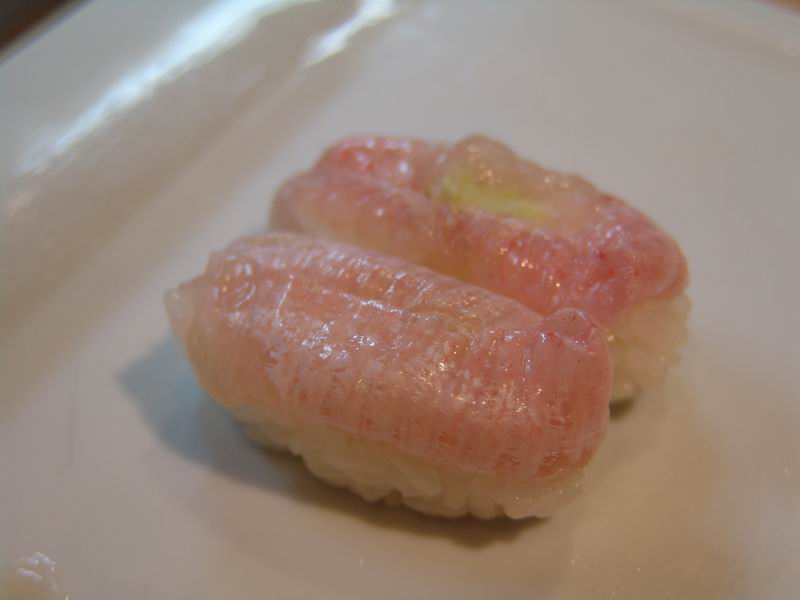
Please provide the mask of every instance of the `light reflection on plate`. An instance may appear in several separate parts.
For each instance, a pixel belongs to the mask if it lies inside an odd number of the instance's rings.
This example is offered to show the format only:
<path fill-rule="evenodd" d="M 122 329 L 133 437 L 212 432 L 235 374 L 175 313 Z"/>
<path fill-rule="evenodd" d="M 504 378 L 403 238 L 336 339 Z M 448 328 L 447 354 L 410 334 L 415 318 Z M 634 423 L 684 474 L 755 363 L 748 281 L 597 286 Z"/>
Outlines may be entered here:
<path fill-rule="evenodd" d="M 758 3 L 562 2 L 264 2 L 130 3 L 94 0 L 0 66 L 0 193 L 0 563 L 38 547 L 59 560 L 74 598 L 245 598 L 268 592 L 277 597 L 382 598 L 790 597 L 797 590 L 800 485 L 798 331 L 796 312 L 800 168 L 800 80 L 795 46 L 798 18 Z M 326 144 L 343 135 L 374 131 L 452 140 L 477 131 L 493 135 L 540 163 L 581 174 L 643 209 L 677 237 L 691 262 L 693 313 L 683 362 L 663 386 L 614 416 L 606 441 L 588 471 L 583 496 L 553 519 L 524 525 L 432 521 L 397 510 L 372 507 L 311 480 L 294 461 L 263 455 L 197 389 L 192 374 L 168 335 L 161 299 L 164 290 L 202 267 L 210 250 L 265 226 L 268 198 L 282 179 L 306 167 Z M 97 61 L 87 68 L 84 41 Z"/>

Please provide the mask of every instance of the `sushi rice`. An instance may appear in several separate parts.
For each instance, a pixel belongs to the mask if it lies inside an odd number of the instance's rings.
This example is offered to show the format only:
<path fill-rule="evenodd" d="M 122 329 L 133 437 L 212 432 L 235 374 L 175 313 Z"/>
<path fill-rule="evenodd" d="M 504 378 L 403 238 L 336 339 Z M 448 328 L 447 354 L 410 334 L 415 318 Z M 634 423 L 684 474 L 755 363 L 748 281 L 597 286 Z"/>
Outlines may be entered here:
<path fill-rule="evenodd" d="M 244 424 L 248 435 L 256 442 L 273 450 L 286 451 L 301 457 L 309 470 L 319 478 L 334 486 L 346 488 L 370 502 L 384 501 L 390 505 L 405 505 L 424 514 L 452 518 L 470 515 L 484 519 L 505 516 L 514 519 L 549 516 L 580 493 L 581 471 L 575 471 L 529 482 L 504 481 L 498 478 L 474 474 L 452 467 L 437 465 L 381 444 L 358 438 L 327 426 L 288 420 L 280 418 L 263 406 L 248 405 L 227 408 L 231 413 Z"/>
<path fill-rule="evenodd" d="M 678 364 L 680 358 L 678 350 L 687 337 L 687 321 L 691 303 L 685 293 L 674 298 L 653 300 L 634 308 L 619 318 L 610 329 L 607 336 L 614 372 L 611 403 L 632 399 L 643 389 L 662 381 L 669 368 Z"/>

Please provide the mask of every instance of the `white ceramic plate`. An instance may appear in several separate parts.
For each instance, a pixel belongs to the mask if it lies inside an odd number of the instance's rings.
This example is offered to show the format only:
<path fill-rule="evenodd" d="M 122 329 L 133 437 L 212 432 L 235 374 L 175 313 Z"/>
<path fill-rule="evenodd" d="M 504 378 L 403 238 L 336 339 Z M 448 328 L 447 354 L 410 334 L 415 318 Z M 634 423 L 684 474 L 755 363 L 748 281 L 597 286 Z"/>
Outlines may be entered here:
<path fill-rule="evenodd" d="M 800 319 L 797 309 L 800 206 L 800 18 L 756 3 L 530 2 L 288 2 L 261 0 L 218 2 L 96 2 L 87 3 L 0 63 L 0 344 L 0 562 L 37 549 L 58 561 L 72 599 L 145 598 L 791 598 L 800 586 Z M 200 392 L 169 334 L 160 298 L 165 289 L 201 269 L 210 250 L 264 226 L 269 199 L 280 180 L 308 165 L 326 143 L 354 132 L 390 132 L 446 139 L 486 131 L 547 166 L 578 172 L 647 211 L 680 241 L 690 262 L 694 308 L 682 365 L 660 386 L 612 421 L 604 445 L 588 471 L 582 497 L 553 518 L 542 522 L 437 521 L 363 502 L 312 480 L 297 461 L 263 454 Z"/>

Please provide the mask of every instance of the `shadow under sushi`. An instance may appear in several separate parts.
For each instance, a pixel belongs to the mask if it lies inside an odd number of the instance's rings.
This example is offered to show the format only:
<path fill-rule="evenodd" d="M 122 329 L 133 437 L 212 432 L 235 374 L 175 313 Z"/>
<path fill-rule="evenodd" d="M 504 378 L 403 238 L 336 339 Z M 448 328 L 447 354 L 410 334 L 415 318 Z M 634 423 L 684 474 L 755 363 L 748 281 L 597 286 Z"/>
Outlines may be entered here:
<path fill-rule="evenodd" d="M 538 526 L 547 521 L 536 519 L 518 521 L 499 519 L 487 521 L 469 517 L 452 520 L 428 517 L 403 508 L 390 507 L 382 503 L 369 503 L 345 490 L 332 487 L 318 480 L 307 471 L 299 458 L 263 449 L 247 439 L 241 427 L 197 386 L 192 371 L 172 338 L 166 338 L 117 376 L 121 385 L 136 403 L 143 418 L 163 443 L 185 459 L 203 465 L 222 476 L 288 496 L 295 500 L 342 512 L 380 527 L 402 530 L 419 535 L 441 537 L 466 547 L 479 547 L 498 542 L 510 542 L 523 531 Z"/>
<path fill-rule="evenodd" d="M 735 500 L 724 492 L 725 460 L 720 443 L 702 412 L 705 407 L 695 371 L 697 365 L 710 366 L 708 358 L 696 358 L 700 354 L 722 354 L 717 351 L 708 351 L 709 341 L 696 341 L 685 349 L 685 359 L 693 368 L 676 369 L 664 382 L 631 401 L 626 401 L 611 407 L 611 419 L 605 440 L 586 473 L 585 494 L 576 501 L 579 511 L 592 502 L 594 510 L 602 514 L 608 529 L 619 532 L 618 537 L 601 551 L 588 551 L 582 558 L 589 570 L 615 573 L 616 580 L 610 579 L 597 589 L 597 596 L 652 597 L 654 579 L 671 592 L 671 596 L 686 598 L 725 598 L 741 596 L 746 575 L 745 561 L 740 552 L 735 525 L 722 515 L 731 509 L 726 505 Z M 710 375 L 714 381 L 730 381 L 726 375 Z M 578 536 L 577 545 L 587 543 Z"/>
<path fill-rule="evenodd" d="M 626 399 L 620 400 L 610 405 L 609 416 L 612 421 L 623 419 L 631 412 L 636 402 L 636 398 Z"/>
<path fill-rule="evenodd" d="M 729 500 L 718 483 L 724 460 L 699 409 L 697 381 L 677 374 L 635 402 L 614 410 L 607 438 L 585 475 L 584 494 L 553 519 L 523 521 L 431 518 L 403 509 L 368 503 L 350 493 L 324 484 L 308 473 L 299 459 L 263 450 L 247 439 L 240 426 L 198 388 L 191 370 L 172 338 L 166 337 L 117 376 L 119 381 L 159 440 L 181 458 L 212 473 L 199 499 L 197 474 L 187 470 L 188 483 L 158 452 L 152 466 L 162 484 L 217 529 L 237 540 L 243 549 L 271 560 L 282 560 L 296 577 L 305 574 L 295 566 L 305 550 L 296 547 L 278 551 L 272 540 L 298 528 L 297 517 L 320 539 L 327 539 L 341 556 L 328 559 L 341 565 L 352 555 L 406 542 L 411 536 L 451 542 L 457 553 L 452 571 L 429 576 L 456 579 L 457 564 L 480 563 L 490 547 L 502 556 L 517 556 L 521 547 L 525 559 L 476 577 L 476 584 L 494 586 L 525 582 L 525 589 L 545 595 L 554 590 L 572 590 L 581 598 L 587 591 L 584 573 L 606 573 L 596 596 L 609 597 L 623 581 L 626 593 L 647 597 L 656 578 L 684 597 L 701 597 L 691 592 L 699 589 L 704 597 L 731 597 L 743 589 L 745 572 L 734 527 L 717 513 Z M 297 508 L 284 512 L 291 523 L 273 519 L 242 518 L 242 511 L 254 516 L 277 505 L 257 494 L 219 494 L 212 480 L 220 476 L 296 503 L 320 509 L 318 514 Z M 401 535 L 364 537 L 362 529 L 324 518 L 325 511 Z M 410 557 L 399 551 L 394 560 L 419 570 L 428 568 L 424 556 Z M 602 535 L 608 530 L 618 532 L 611 542 Z M 425 546 L 427 552 L 443 551 L 434 544 Z M 523 535 L 539 528 L 542 535 Z M 280 551 L 292 558 L 274 557 Z M 709 365 L 708 358 L 694 360 Z M 384 565 L 395 564 L 384 556 Z"/>

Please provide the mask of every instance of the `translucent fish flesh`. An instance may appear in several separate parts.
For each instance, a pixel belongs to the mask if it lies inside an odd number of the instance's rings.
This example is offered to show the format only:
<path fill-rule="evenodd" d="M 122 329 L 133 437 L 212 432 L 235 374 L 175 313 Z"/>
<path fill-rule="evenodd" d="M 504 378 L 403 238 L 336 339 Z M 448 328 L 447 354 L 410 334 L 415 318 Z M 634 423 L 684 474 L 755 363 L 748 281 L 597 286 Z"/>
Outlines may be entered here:
<path fill-rule="evenodd" d="M 286 232 L 242 239 L 212 255 L 205 273 L 167 293 L 166 303 L 172 329 L 182 341 L 200 383 L 215 400 L 247 423 L 253 438 L 301 454 L 311 470 L 334 484 L 347 486 L 370 499 L 393 499 L 423 511 L 450 516 L 471 513 L 479 516 L 549 514 L 599 447 L 607 424 L 611 366 L 603 330 L 584 311 L 563 307 L 544 317 L 515 301 L 400 259 L 344 244 Z"/>
<path fill-rule="evenodd" d="M 677 361 L 676 349 L 684 337 L 689 304 L 683 293 L 688 281 L 687 263 L 676 242 L 645 215 L 619 199 L 600 191 L 583 179 L 550 171 L 520 158 L 504 145 L 477 135 L 450 146 L 400 138 L 363 137 L 344 140 L 326 151 L 312 170 L 288 181 L 277 194 L 272 215 L 273 226 L 353 243 L 404 258 L 516 300 L 545 316 L 563 307 L 580 308 L 590 313 L 607 330 L 616 368 L 614 396 L 631 396 L 641 387 L 659 380 L 667 367 Z"/>

